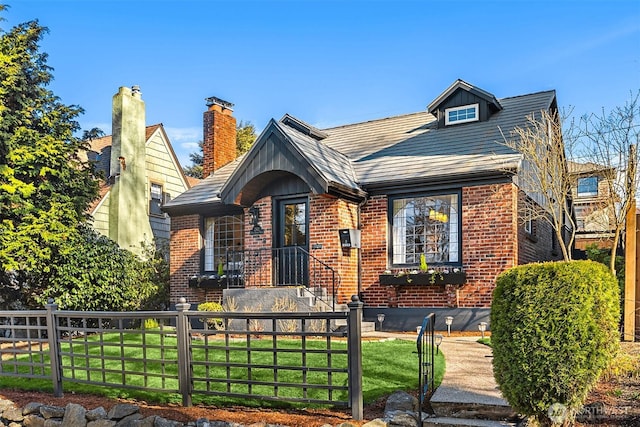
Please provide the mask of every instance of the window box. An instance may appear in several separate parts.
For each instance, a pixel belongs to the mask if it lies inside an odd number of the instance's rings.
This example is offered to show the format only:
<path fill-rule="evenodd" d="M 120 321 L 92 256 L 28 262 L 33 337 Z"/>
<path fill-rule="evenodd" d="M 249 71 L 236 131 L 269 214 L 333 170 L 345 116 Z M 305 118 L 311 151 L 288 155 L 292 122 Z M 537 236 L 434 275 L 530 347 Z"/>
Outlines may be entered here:
<path fill-rule="evenodd" d="M 380 284 L 383 285 L 402 286 L 417 285 L 421 286 L 428 285 L 445 285 L 449 284 L 454 285 L 462 285 L 466 283 L 466 273 L 462 271 L 456 272 L 447 272 L 419 273 L 397 274 L 383 274 L 379 275 Z"/>
<path fill-rule="evenodd" d="M 198 276 L 194 276 L 189 279 L 189 288 L 214 289 L 241 288 L 245 287 L 242 277 L 236 276 L 226 277 L 228 276 L 208 275 L 202 275 Z"/>

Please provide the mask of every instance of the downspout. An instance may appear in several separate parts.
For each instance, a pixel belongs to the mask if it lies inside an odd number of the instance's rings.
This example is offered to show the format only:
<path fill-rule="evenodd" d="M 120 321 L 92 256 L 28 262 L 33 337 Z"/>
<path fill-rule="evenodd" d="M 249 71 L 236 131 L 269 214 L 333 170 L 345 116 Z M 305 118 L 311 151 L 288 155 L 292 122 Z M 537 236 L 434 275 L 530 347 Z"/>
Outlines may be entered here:
<path fill-rule="evenodd" d="M 358 247 L 357 258 L 358 269 L 357 272 L 357 293 L 360 301 L 364 302 L 362 292 L 362 258 L 361 254 L 362 250 L 362 240 L 359 249 Z M 358 228 L 360 231 L 362 226 L 361 221 L 361 210 L 364 205 L 368 202 L 368 195 L 365 195 L 364 200 L 358 204 L 357 215 L 357 220 Z"/>

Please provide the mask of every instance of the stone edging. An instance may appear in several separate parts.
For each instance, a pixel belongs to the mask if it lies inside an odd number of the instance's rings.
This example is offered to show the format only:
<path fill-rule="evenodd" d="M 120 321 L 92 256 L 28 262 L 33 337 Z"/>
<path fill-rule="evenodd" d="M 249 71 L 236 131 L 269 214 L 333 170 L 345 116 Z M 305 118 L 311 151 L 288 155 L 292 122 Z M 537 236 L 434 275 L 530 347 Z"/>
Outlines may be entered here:
<path fill-rule="evenodd" d="M 224 421 L 213 421 L 203 418 L 185 424 L 181 422 L 169 420 L 159 416 L 153 415 L 145 417 L 140 413 L 137 405 L 125 403 L 117 404 L 111 408 L 108 412 L 102 407 L 89 410 L 78 404 L 70 403 L 64 408 L 35 402 L 30 403 L 19 409 L 12 401 L 0 399 L 0 427 L 288 427 L 284 425 L 275 425 L 262 422 L 247 425 Z M 418 399 L 404 392 L 396 392 L 389 397 L 385 410 L 385 417 L 365 423 L 361 427 L 386 427 L 390 426 L 409 427 L 418 426 L 416 412 Z M 346 422 L 335 426 L 327 425 L 321 427 L 355 427 L 352 423 Z"/>

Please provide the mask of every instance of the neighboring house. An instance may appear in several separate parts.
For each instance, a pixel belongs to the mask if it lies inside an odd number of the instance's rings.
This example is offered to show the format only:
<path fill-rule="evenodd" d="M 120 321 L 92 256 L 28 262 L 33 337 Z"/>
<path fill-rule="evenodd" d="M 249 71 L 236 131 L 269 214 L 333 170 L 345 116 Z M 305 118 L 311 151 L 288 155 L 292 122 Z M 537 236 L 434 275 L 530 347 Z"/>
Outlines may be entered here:
<path fill-rule="evenodd" d="M 477 320 L 487 320 L 496 276 L 509 267 L 529 262 L 559 258 L 551 228 L 545 221 L 526 221 L 519 215 L 528 199 L 517 187 L 515 178 L 523 157 L 505 146 L 503 136 L 516 126 L 525 126 L 527 116 L 538 111 L 558 109 L 554 90 L 500 99 L 459 79 L 431 102 L 425 111 L 320 130 L 288 114 L 280 120 L 270 120 L 247 155 L 235 159 L 230 148 L 235 147 L 235 123 L 229 103 L 211 97 L 204 118 L 205 179 L 162 207 L 171 217 L 171 302 L 185 296 L 190 303 L 221 299 L 239 287 L 265 290 L 290 286 L 342 305 L 358 294 L 365 305 L 365 318 L 375 320 L 378 314 L 386 314 L 384 328 L 413 330 L 430 311 L 455 316 L 454 328 L 477 328 Z M 404 274 L 419 269 L 422 255 L 434 273 L 421 276 Z"/>
<path fill-rule="evenodd" d="M 615 214 L 612 210 L 609 193 L 611 180 L 616 179 L 616 170 L 592 163 L 585 163 L 569 162 L 569 170 L 573 179 L 572 194 L 576 224 L 575 249 L 583 252 L 589 244 L 595 244 L 601 248 L 611 248 L 615 227 Z"/>
<path fill-rule="evenodd" d="M 113 97 L 112 135 L 94 139 L 90 143 L 90 149 L 87 154 L 88 158 L 96 162 L 97 169 L 103 172 L 105 180 L 101 185 L 99 199 L 90 206 L 90 213 L 93 217 L 93 227 L 99 232 L 117 242 L 121 247 L 140 254 L 143 242 L 152 243 L 168 242 L 170 235 L 170 217 L 159 209 L 166 201 L 190 188 L 190 182 L 184 174 L 162 125 L 145 126 L 145 106 L 138 86 L 132 88 L 122 87 Z"/>

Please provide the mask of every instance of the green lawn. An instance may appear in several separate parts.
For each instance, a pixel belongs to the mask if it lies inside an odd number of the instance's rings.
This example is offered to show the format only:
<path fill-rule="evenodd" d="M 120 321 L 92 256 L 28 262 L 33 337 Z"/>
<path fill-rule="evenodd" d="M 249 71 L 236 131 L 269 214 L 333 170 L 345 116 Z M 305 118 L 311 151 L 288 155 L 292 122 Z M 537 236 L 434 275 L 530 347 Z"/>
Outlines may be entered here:
<path fill-rule="evenodd" d="M 115 397 L 138 399 L 158 403 L 178 403 L 182 401 L 179 394 L 171 392 L 160 392 L 161 389 L 177 390 L 177 363 L 165 361 L 176 357 L 175 337 L 164 335 L 143 335 L 135 333 L 121 336 L 119 334 L 103 335 L 101 342 L 106 345 L 102 351 L 98 344 L 99 337 L 90 337 L 83 341 L 75 340 L 72 347 L 62 344 L 64 378 L 70 376 L 70 367 L 74 366 L 75 380 L 105 381 L 114 385 L 107 387 L 64 381 L 64 392 L 87 393 Z M 226 384 L 214 381 L 229 378 L 246 380 L 250 368 L 252 381 L 273 381 L 274 371 L 259 366 L 272 364 L 275 357 L 282 368 L 278 369 L 278 381 L 282 383 L 301 383 L 301 375 L 306 375 L 306 383 L 325 385 L 329 382 L 341 386 L 347 386 L 347 373 L 309 372 L 296 369 L 302 365 L 301 353 L 288 351 L 301 348 L 300 341 L 277 339 L 277 352 L 273 352 L 271 339 L 251 339 L 251 355 L 247 355 L 246 342 L 242 339 L 230 340 L 229 360 L 224 351 L 205 349 L 201 341 L 193 340 L 194 403 L 220 404 L 245 404 L 283 406 L 260 401 L 198 394 L 198 390 L 227 391 Z M 418 388 L 418 361 L 415 341 L 390 340 L 386 341 L 366 341 L 362 343 L 363 357 L 363 397 L 366 404 L 398 390 L 414 390 Z M 51 381 L 44 380 L 6 377 L 0 376 L 0 388 L 10 388 L 52 391 Z M 330 365 L 326 354 L 315 354 L 314 351 L 326 349 L 326 340 L 307 340 L 306 365 L 325 369 Z M 327 399 L 327 390 L 307 389 L 304 396 L 302 388 L 279 386 L 277 396 L 300 398 Z M 331 368 L 347 368 L 347 356 L 339 352 L 346 350 L 346 342 L 332 341 Z M 444 357 L 440 352 L 436 357 L 436 387 L 440 384 L 444 371 Z M 274 391 L 273 386 L 253 385 L 253 392 L 270 396 Z M 249 387 L 245 384 L 232 384 L 232 393 L 245 393 Z M 103 354 L 105 362 L 80 356 L 86 350 L 93 355 Z M 335 391 L 333 397 L 346 400 L 346 391 Z M 143 391 L 121 386 L 133 387 L 144 386 L 153 390 Z M 118 343 L 122 340 L 133 347 L 121 348 Z M 210 341 L 209 345 L 224 345 L 223 341 Z M 207 366 L 197 363 L 205 361 L 219 365 Z M 3 370 L 10 371 L 14 368 L 4 365 Z M 26 367 L 20 367 L 20 372 L 25 372 Z"/>

